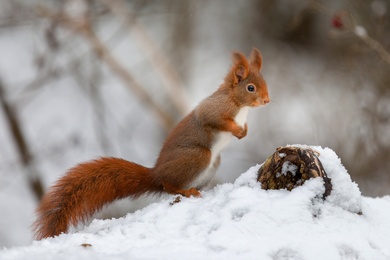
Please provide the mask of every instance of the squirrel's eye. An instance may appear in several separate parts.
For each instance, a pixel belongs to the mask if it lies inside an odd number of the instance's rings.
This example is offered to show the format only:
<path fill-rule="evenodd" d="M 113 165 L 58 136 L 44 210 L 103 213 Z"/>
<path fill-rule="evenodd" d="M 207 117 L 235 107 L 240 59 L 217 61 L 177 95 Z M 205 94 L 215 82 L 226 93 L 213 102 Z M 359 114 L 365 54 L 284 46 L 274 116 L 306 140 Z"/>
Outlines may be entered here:
<path fill-rule="evenodd" d="M 256 88 L 254 85 L 250 84 L 247 86 L 247 91 L 249 92 L 253 92 L 257 89 Z"/>

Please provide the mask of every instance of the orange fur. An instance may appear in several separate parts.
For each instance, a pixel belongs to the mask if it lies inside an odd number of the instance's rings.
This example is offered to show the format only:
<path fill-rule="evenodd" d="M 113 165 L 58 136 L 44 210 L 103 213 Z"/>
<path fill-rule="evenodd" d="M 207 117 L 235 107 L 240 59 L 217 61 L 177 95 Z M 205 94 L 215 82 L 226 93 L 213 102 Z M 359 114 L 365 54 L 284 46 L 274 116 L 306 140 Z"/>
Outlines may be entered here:
<path fill-rule="evenodd" d="M 56 183 L 44 197 L 37 210 L 38 218 L 35 223 L 36 237 L 39 239 L 60 234 L 62 232 L 66 232 L 70 224 L 75 225 L 80 221 L 86 221 L 94 213 L 99 210 L 105 205 L 115 200 L 131 196 L 136 197 L 147 192 L 158 192 L 163 190 L 155 186 L 149 169 L 122 159 L 114 158 L 101 158 L 101 159 L 80 164 L 69 170 L 67 174 Z"/>
<path fill-rule="evenodd" d="M 37 239 L 58 235 L 67 231 L 70 225 L 77 225 L 78 222 L 87 220 L 105 205 L 119 199 L 127 197 L 137 197 L 145 193 L 159 193 L 164 192 L 186 196 L 200 196 L 199 189 L 207 185 L 221 162 L 219 154 L 215 154 L 215 148 L 219 152 L 220 139 L 220 134 L 228 132 L 240 139 L 247 135 L 247 123 L 239 125 L 235 119 L 240 110 L 244 107 L 254 107 L 270 103 L 267 86 L 260 73 L 262 62 L 260 51 L 254 48 L 249 57 L 249 62 L 241 52 L 233 52 L 233 65 L 225 78 L 224 83 L 210 96 L 203 101 L 174 128 L 167 138 L 164 144 L 154 167 L 148 168 L 119 158 L 103 158 L 93 161 L 80 164 L 68 171 L 66 175 L 59 179 L 42 200 L 37 210 L 38 217 L 34 224 L 34 228 Z M 250 85 L 253 91 L 247 90 Z"/>

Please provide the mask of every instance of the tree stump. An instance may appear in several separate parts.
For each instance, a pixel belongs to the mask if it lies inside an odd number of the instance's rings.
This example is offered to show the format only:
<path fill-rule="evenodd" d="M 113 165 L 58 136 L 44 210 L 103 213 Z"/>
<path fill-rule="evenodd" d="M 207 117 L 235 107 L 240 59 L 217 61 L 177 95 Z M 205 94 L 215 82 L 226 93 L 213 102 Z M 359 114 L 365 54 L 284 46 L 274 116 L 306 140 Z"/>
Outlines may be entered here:
<path fill-rule="evenodd" d="M 268 158 L 260 168 L 258 171 L 257 181 L 261 182 L 261 187 L 266 190 L 271 189 L 286 189 L 290 191 L 296 187 L 301 186 L 307 180 L 311 178 L 320 177 L 324 179 L 325 191 L 323 195 L 323 200 L 331 193 L 332 187 L 331 180 L 327 175 L 318 157 L 319 153 L 309 148 L 302 148 L 290 146 L 277 148 L 275 153 Z"/>

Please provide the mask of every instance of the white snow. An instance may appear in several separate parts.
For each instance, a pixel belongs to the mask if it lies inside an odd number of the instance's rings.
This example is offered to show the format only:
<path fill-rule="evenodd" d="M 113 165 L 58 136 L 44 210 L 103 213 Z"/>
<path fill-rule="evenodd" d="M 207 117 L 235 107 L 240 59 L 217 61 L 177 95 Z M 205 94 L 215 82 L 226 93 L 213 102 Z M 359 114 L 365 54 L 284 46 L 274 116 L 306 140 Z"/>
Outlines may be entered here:
<path fill-rule="evenodd" d="M 363 26 L 357 25 L 356 25 L 354 29 L 354 32 L 358 37 L 363 38 L 367 36 L 367 32 L 365 28 Z"/>
<path fill-rule="evenodd" d="M 289 161 L 285 161 L 282 166 L 282 170 L 281 174 L 286 176 L 289 171 L 294 177 L 296 174 L 296 172 L 298 167 Z"/>
<path fill-rule="evenodd" d="M 350 259 L 390 259 L 390 196 L 379 198 L 362 197 L 358 187 L 351 179 L 338 157 L 330 148 L 311 147 L 320 153 L 320 159 L 328 175 L 332 179 L 333 189 L 331 194 L 324 202 L 321 198 L 324 188 L 322 179 L 318 178 L 306 181 L 304 185 L 291 191 L 283 190 L 262 190 L 256 180 L 256 176 L 259 165 L 251 168 L 237 179 L 234 184 L 222 184 L 209 191 L 203 191 L 203 198 L 183 198 L 181 202 L 170 205 L 176 196 L 170 196 L 122 218 L 107 220 L 95 220 L 89 225 L 81 228 L 71 234 L 63 234 L 57 237 L 33 242 L 31 246 L 10 248 L 0 251 L 0 259 L 181 259 Z"/>

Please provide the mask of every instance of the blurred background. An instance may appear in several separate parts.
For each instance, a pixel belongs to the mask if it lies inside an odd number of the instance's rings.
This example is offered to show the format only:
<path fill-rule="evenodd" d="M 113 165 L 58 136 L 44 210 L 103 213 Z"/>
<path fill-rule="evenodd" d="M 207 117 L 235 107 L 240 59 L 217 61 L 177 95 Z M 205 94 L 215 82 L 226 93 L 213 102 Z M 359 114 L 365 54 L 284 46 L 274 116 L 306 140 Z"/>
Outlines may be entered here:
<path fill-rule="evenodd" d="M 268 84 L 272 102 L 268 106 L 250 110 L 248 122 L 249 130 L 247 137 L 239 141 L 235 140 L 222 154 L 222 163 L 215 183 L 232 182 L 250 167 L 261 163 L 274 152 L 276 147 L 291 144 L 317 145 L 333 149 L 365 196 L 383 196 L 390 192 L 390 0 L 248 0 L 244 1 L 226 0 L 132 0 L 1 0 L 0 5 L 0 169 L 0 247 L 31 244 L 32 238 L 30 226 L 34 219 L 34 208 L 49 186 L 75 164 L 101 156 L 117 156 L 148 166 L 153 166 L 163 141 L 170 129 L 199 102 L 217 89 L 229 68 L 232 50 L 239 50 L 248 55 L 253 47 L 259 47 L 263 56 L 263 75 Z M 120 216 L 145 204 L 145 200 L 140 202 L 126 202 L 107 211 L 103 216 Z"/>

